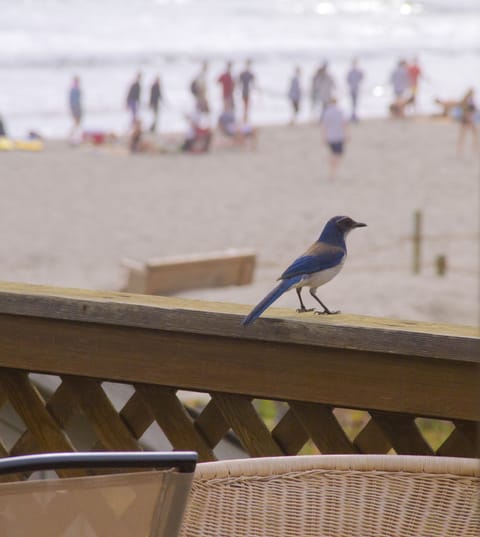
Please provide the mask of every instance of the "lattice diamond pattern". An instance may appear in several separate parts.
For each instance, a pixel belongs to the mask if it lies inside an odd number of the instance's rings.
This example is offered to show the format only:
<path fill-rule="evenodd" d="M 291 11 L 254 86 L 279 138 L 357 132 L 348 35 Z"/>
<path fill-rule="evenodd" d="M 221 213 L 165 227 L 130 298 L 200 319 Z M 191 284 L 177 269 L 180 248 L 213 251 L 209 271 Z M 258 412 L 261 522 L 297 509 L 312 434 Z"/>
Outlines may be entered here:
<path fill-rule="evenodd" d="M 218 459 L 218 445 L 227 438 L 235 449 L 244 451 L 247 456 L 265 456 L 294 455 L 307 452 L 334 453 L 388 453 L 476 457 L 476 423 L 463 421 L 445 422 L 372 409 L 348 410 L 315 403 L 292 401 L 266 401 L 243 395 L 219 393 L 185 395 L 172 388 L 145 384 L 129 385 L 71 376 L 64 376 L 53 381 L 46 375 L 32 375 L 16 370 L 1 369 L 0 377 L 0 456 L 17 455 L 37 452 L 79 450 L 133 450 L 166 448 L 196 450 L 203 462 Z M 55 387 L 50 394 L 44 381 Z"/>

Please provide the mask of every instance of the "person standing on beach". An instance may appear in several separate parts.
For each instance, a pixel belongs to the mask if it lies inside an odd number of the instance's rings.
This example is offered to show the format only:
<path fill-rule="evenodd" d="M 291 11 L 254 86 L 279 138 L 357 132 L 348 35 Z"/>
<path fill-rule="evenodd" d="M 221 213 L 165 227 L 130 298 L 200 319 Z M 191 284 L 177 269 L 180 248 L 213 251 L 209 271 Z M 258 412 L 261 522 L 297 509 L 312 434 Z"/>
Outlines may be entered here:
<path fill-rule="evenodd" d="M 232 75 L 232 62 L 228 61 L 224 72 L 218 77 L 217 82 L 221 85 L 222 89 L 223 107 L 223 111 L 234 110 L 234 93 L 235 83 L 234 79 Z"/>
<path fill-rule="evenodd" d="M 80 134 L 81 123 L 83 114 L 82 101 L 82 94 L 80 86 L 80 80 L 78 76 L 74 76 L 72 80 L 71 86 L 69 90 L 69 108 L 73 123 L 72 127 L 70 131 L 70 137 L 71 141 L 76 141 Z"/>
<path fill-rule="evenodd" d="M 251 68 L 252 63 L 251 59 L 247 59 L 246 61 L 244 70 L 240 73 L 239 78 L 239 84 L 240 86 L 243 105 L 243 122 L 247 124 L 249 120 L 250 106 L 250 102 L 251 92 L 253 88 L 255 81 L 255 76 L 252 71 Z"/>
<path fill-rule="evenodd" d="M 355 57 L 352 61 L 351 67 L 347 74 L 347 84 L 348 84 L 351 101 L 351 122 L 358 122 L 357 109 L 358 98 L 361 82 L 363 81 L 364 75 L 363 71 L 358 67 L 358 62 Z"/>
<path fill-rule="evenodd" d="M 318 70 L 315 75 L 313 82 L 312 93 L 314 93 L 315 102 L 320 104 L 321 107 L 320 116 L 321 121 L 327 106 L 334 97 L 335 83 L 328 70 L 328 63 L 324 62 L 322 66 Z"/>
<path fill-rule="evenodd" d="M 150 94 L 149 105 L 152 111 L 153 116 L 153 120 L 150 128 L 150 132 L 155 132 L 157 127 L 159 108 L 161 103 L 163 99 L 160 77 L 158 75 L 154 80 L 150 89 Z"/>
<path fill-rule="evenodd" d="M 416 101 L 418 90 L 419 79 L 422 77 L 422 73 L 421 69 L 419 65 L 418 58 L 415 57 L 411 63 L 407 64 L 407 70 L 409 81 L 409 86 L 410 90 L 413 100 L 412 105 L 416 113 Z"/>
<path fill-rule="evenodd" d="M 404 97 L 406 92 L 410 85 L 410 82 L 407 67 L 405 60 L 399 60 L 396 67 L 391 75 L 390 80 L 395 97 L 396 101 L 398 102 L 402 101 Z"/>
<path fill-rule="evenodd" d="M 127 95 L 126 102 L 126 106 L 129 111 L 131 115 L 131 122 L 133 126 L 138 118 L 138 114 L 140 102 L 141 88 L 141 74 L 142 73 L 138 72 L 133 82 L 130 86 Z"/>
<path fill-rule="evenodd" d="M 311 114 L 314 119 L 316 119 L 317 109 L 320 105 L 319 96 L 319 88 L 321 73 L 321 68 L 319 67 L 315 72 L 312 78 L 310 94 L 311 104 Z"/>
<path fill-rule="evenodd" d="M 474 97 L 474 89 L 470 88 L 459 103 L 460 115 L 459 119 L 460 121 L 460 126 L 457 143 L 457 156 L 460 158 L 463 154 L 464 143 L 467 132 L 471 132 L 473 153 L 477 154 L 479 146 L 479 143 L 477 127 L 475 121 L 475 115 L 477 110 Z"/>
<path fill-rule="evenodd" d="M 340 160 L 344 152 L 344 148 L 347 137 L 347 123 L 344 114 L 338 105 L 336 99 L 332 98 L 325 109 L 321 123 L 323 127 L 324 138 L 330 150 L 329 167 L 329 176 L 332 181 L 336 176 Z"/>
<path fill-rule="evenodd" d="M 292 108 L 292 117 L 289 125 L 294 125 L 296 122 L 300 107 L 301 97 L 302 99 L 302 93 L 300 79 L 301 72 L 300 67 L 297 66 L 294 71 L 294 73 L 290 81 L 288 92 L 288 98 L 291 104 Z"/>
<path fill-rule="evenodd" d="M 197 75 L 192 81 L 190 85 L 190 90 L 195 100 L 195 106 L 201 108 L 209 108 L 207 96 L 207 82 L 208 62 L 204 61 L 201 66 L 200 72 Z"/>
<path fill-rule="evenodd" d="M 0 138 L 5 137 L 7 137 L 7 132 L 2 118 L 0 115 Z"/>

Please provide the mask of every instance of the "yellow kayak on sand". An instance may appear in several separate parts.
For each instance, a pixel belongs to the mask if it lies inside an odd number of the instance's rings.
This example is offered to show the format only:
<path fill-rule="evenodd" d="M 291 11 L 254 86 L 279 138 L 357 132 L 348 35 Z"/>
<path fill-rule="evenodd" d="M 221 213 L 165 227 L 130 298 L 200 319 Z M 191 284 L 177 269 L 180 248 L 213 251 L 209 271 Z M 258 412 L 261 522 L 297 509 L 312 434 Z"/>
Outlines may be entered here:
<path fill-rule="evenodd" d="M 40 151 L 44 149 L 44 144 L 42 140 L 14 140 L 4 137 L 0 137 L 0 151 L 20 150 L 23 151 Z"/>

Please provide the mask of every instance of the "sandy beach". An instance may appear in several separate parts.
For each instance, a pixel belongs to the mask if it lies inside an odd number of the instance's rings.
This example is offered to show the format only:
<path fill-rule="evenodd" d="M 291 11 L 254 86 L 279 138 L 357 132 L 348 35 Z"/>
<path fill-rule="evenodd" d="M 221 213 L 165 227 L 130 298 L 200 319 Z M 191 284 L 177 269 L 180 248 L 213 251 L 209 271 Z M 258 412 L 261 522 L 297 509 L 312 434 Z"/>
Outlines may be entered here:
<path fill-rule="evenodd" d="M 121 289 L 126 276 L 120 262 L 126 257 L 138 260 L 189 253 L 199 253 L 230 248 L 253 248 L 259 256 L 254 285 L 184 292 L 184 297 L 251 304 L 257 303 L 272 286 L 285 267 L 317 238 L 328 217 L 343 213 L 369 225 L 348 236 L 349 257 L 341 275 L 317 292 L 329 307 L 351 313 L 473 325 L 478 323 L 479 225 L 479 163 L 467 144 L 464 158 L 455 156 L 457 124 L 418 118 L 414 120 L 367 120 L 351 128 L 349 145 L 337 179 L 332 182 L 327 177 L 327 154 L 317 125 L 260 128 L 258 150 L 218 147 L 206 155 L 163 154 L 131 156 L 122 146 L 100 147 L 70 147 L 63 141 L 47 142 L 44 152 L 0 152 L 0 280 L 106 290 Z M 412 253 L 413 211 L 421 209 L 423 217 L 422 274 L 412 275 Z M 435 259 L 441 254 L 447 256 L 447 276 L 436 276 Z M 297 308 L 297 297 L 290 291 L 277 302 L 277 306 Z"/>

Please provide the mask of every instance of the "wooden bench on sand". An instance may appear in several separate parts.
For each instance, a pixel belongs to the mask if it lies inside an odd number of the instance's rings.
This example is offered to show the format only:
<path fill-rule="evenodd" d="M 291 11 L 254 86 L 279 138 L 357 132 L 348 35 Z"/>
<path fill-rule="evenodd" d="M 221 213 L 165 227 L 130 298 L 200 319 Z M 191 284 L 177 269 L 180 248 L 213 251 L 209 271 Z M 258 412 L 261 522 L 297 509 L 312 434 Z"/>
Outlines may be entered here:
<path fill-rule="evenodd" d="M 246 285 L 252 282 L 256 259 L 256 254 L 253 250 L 233 249 L 223 251 L 152 259 L 144 263 L 128 259 L 123 260 L 122 264 L 128 271 L 127 283 L 122 290 L 126 292 L 145 294 L 159 294 L 166 295 L 185 290 L 192 289 L 227 286 L 232 285 Z"/>

